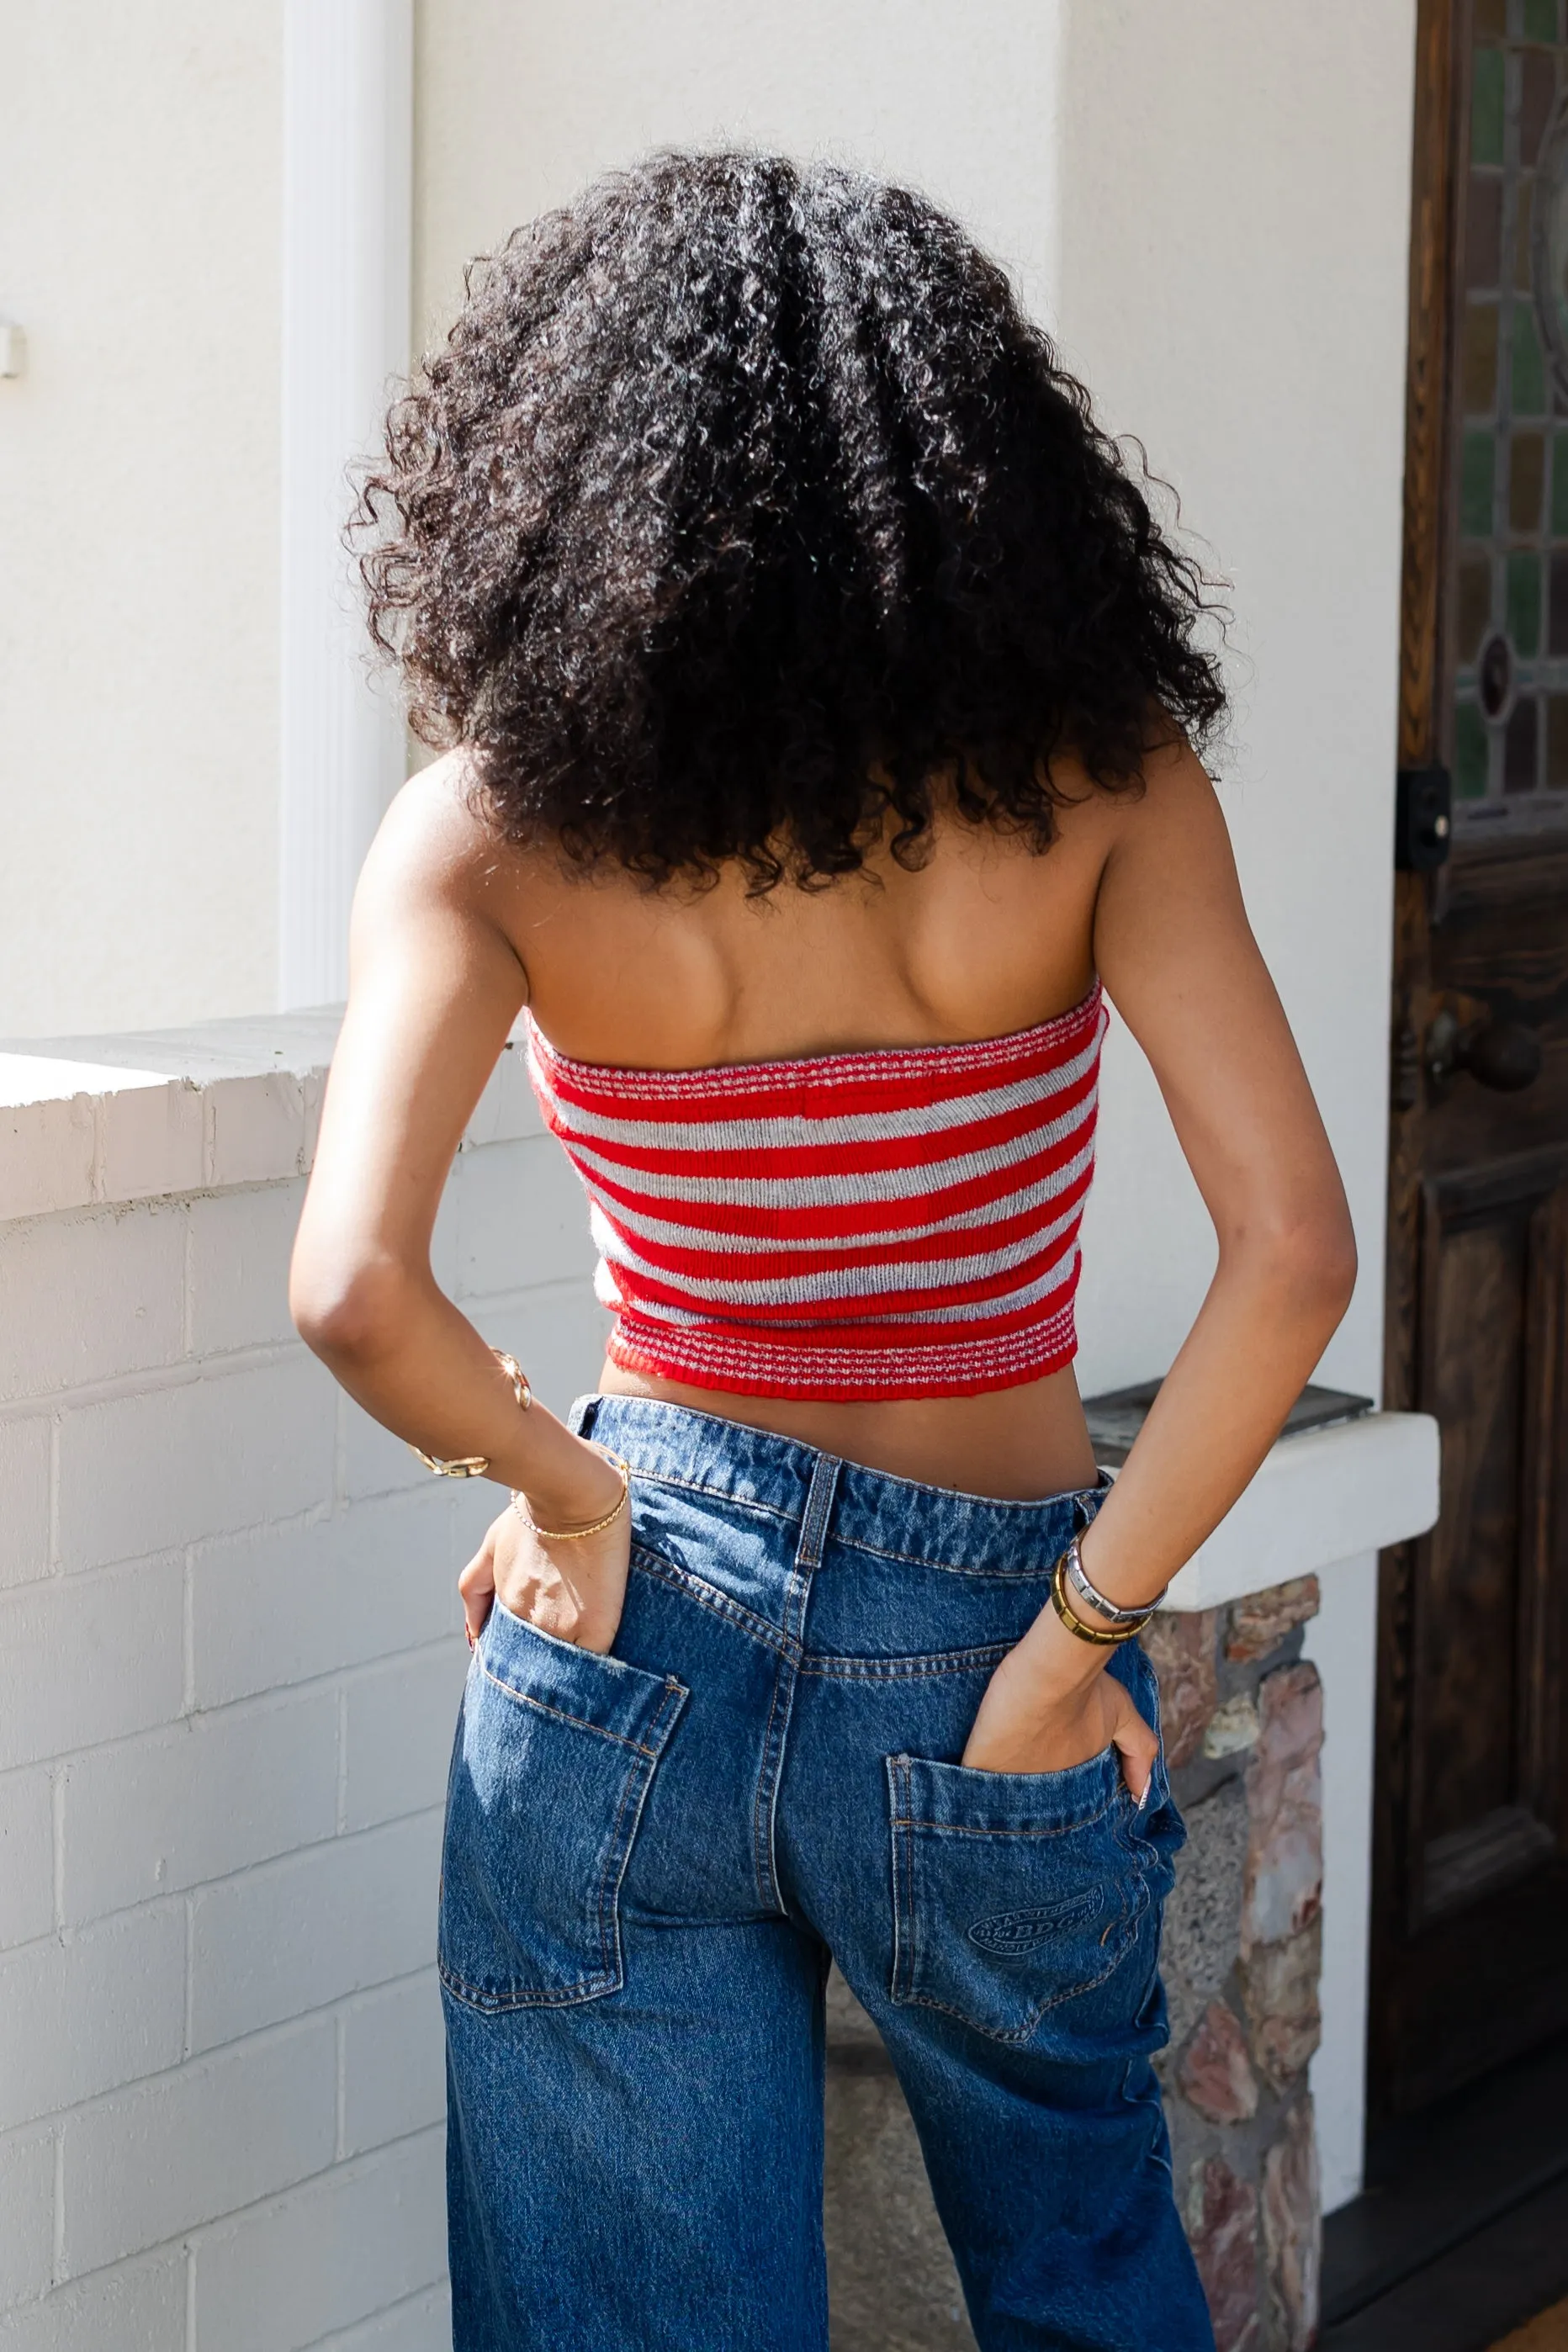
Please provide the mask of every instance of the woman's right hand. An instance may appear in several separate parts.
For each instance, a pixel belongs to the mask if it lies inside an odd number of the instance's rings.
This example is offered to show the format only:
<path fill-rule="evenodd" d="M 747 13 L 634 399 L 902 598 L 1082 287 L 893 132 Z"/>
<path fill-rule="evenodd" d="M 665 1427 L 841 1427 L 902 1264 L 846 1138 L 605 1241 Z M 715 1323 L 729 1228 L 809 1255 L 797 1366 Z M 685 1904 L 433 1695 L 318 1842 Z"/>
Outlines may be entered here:
<path fill-rule="evenodd" d="M 510 1505 L 489 1526 L 479 1549 L 458 1579 L 470 1644 L 479 1637 L 496 1596 L 508 1611 L 546 1634 L 605 1654 L 613 1646 L 624 1607 L 630 1559 L 630 1511 L 626 1507 L 598 1534 L 570 1539 L 547 1540 Z M 597 1454 L 593 1454 L 607 1478 L 566 1501 L 552 1500 L 552 1524 L 589 1523 L 613 1506 L 618 1473 Z"/>
<path fill-rule="evenodd" d="M 965 1767 L 995 1772 L 1035 1773 L 1066 1769 L 1115 1748 L 1127 1787 L 1137 1802 L 1143 1801 L 1158 1751 L 1158 1740 L 1122 1684 L 1104 1671 L 1104 1654 L 1089 1651 L 1064 1629 L 1049 1605 L 1021 1641 L 1002 1659 L 984 1692 L 961 1760 Z"/>

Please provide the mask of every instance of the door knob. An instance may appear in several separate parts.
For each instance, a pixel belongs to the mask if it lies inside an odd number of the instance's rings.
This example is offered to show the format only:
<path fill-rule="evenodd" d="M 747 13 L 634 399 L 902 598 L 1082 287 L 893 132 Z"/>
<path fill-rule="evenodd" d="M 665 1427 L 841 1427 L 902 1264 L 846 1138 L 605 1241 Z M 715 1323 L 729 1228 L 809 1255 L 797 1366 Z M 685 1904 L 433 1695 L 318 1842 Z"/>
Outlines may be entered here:
<path fill-rule="evenodd" d="M 1522 1024 L 1489 1018 L 1467 1024 L 1447 1009 L 1435 1017 L 1426 1035 L 1425 1058 L 1429 1076 L 1439 1084 L 1461 1068 L 1489 1089 L 1510 1092 L 1521 1090 L 1534 1082 L 1542 1068 L 1542 1054 L 1539 1036 Z"/>

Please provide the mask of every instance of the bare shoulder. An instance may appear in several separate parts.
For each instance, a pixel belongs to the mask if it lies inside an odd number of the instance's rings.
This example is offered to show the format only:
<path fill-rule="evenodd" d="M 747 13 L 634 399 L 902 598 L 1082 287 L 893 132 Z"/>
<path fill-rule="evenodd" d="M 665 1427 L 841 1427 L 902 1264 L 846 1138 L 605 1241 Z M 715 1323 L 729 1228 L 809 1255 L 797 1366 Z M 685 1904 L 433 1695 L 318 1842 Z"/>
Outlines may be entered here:
<path fill-rule="evenodd" d="M 1040 890 L 1057 900 L 1087 901 L 1098 948 L 1103 945 L 1108 919 L 1114 914 L 1145 916 L 1154 906 L 1167 919 L 1180 903 L 1235 889 L 1235 870 L 1228 833 L 1214 783 L 1188 743 L 1179 740 L 1155 749 L 1146 757 L 1139 782 L 1120 789 L 1099 787 L 1076 763 L 1058 763 L 1054 777 L 1061 796 L 1056 811 L 1056 843 L 1041 865 Z"/>
<path fill-rule="evenodd" d="M 1236 888 L 1236 872 L 1229 833 L 1215 783 L 1190 746 L 1184 741 L 1158 748 L 1146 761 L 1140 787 L 1123 793 L 1095 793 L 1089 827 L 1103 854 L 1101 901 L 1110 894 L 1129 900 L 1154 896 L 1167 908 L 1184 898 L 1231 894 Z"/>
<path fill-rule="evenodd" d="M 1095 910 L 1096 962 L 1112 996 L 1123 1010 L 1155 988 L 1172 1003 L 1186 999 L 1206 971 L 1216 988 L 1267 986 L 1244 905 L 1229 834 L 1215 785 L 1190 748 L 1183 744 L 1157 752 L 1148 763 L 1142 793 L 1125 796 L 1110 819 L 1110 840 Z"/>
<path fill-rule="evenodd" d="M 518 976 L 526 993 L 526 964 L 517 947 L 516 907 L 529 896 L 518 871 L 522 855 L 494 827 L 464 753 L 455 751 L 412 776 L 395 797 L 375 835 L 356 886 L 351 929 L 351 974 L 383 961 L 407 973 L 435 961 L 446 970 L 491 973 L 501 994 L 510 993 Z"/>
<path fill-rule="evenodd" d="M 1071 797 L 1058 817 L 1062 835 L 1097 845 L 1107 857 L 1135 851 L 1156 842 L 1167 846 L 1179 838 L 1225 836 L 1225 822 L 1213 780 L 1188 742 L 1179 740 L 1155 748 L 1145 758 L 1139 782 L 1125 789 L 1099 789 L 1087 777 L 1065 779 Z"/>
<path fill-rule="evenodd" d="M 460 746 L 440 757 L 408 779 L 391 803 L 366 862 L 365 878 L 372 887 L 389 896 L 468 911 L 505 927 L 508 907 L 537 860 L 505 838 L 493 821 L 476 780 L 468 753 Z"/>
<path fill-rule="evenodd" d="M 1053 782 L 1059 795 L 1055 811 L 1057 843 L 1070 862 L 1102 867 L 1113 859 L 1147 855 L 1158 845 L 1163 852 L 1176 841 L 1226 836 L 1214 782 L 1184 739 L 1157 747 L 1146 756 L 1138 781 L 1121 787 L 1100 787 L 1074 759 L 1053 762 Z"/>
<path fill-rule="evenodd" d="M 395 796 L 378 830 L 368 864 L 387 878 L 444 895 L 479 879 L 501 845 L 487 817 L 467 754 L 459 746 L 413 774 Z"/>

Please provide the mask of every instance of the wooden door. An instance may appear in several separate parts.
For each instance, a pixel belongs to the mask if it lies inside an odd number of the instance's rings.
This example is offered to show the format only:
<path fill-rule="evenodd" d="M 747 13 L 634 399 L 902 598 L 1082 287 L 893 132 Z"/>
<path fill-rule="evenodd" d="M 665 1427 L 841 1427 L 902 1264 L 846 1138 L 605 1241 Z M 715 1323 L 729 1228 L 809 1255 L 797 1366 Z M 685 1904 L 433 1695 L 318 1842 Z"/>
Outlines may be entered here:
<path fill-rule="evenodd" d="M 1370 2089 L 1373 2115 L 1409 2110 L 1568 2024 L 1568 1862 L 1563 1724 L 1568 1539 L 1568 0 L 1420 0 L 1415 143 L 1400 729 L 1401 767 L 1452 771 L 1451 832 L 1429 820 L 1415 858 L 1449 853 L 1438 868 L 1396 875 L 1386 1401 L 1437 1414 L 1443 1433 L 1442 1517 L 1432 1535 L 1386 1554 L 1382 1570 Z"/>

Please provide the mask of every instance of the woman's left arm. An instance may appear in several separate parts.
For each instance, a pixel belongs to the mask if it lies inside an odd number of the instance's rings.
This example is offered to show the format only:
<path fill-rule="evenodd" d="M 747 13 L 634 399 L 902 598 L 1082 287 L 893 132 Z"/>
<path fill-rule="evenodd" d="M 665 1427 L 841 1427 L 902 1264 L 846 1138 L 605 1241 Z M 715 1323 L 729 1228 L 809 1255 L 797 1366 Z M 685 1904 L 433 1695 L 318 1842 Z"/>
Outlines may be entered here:
<path fill-rule="evenodd" d="M 497 850 L 469 807 L 455 759 L 416 776 L 395 801 L 371 850 L 356 894 L 352 925 L 349 1002 L 326 1092 L 319 1146 L 292 1259 L 289 1304 L 298 1329 L 353 1397 L 383 1425 L 437 1458 L 486 1456 L 490 1478 L 523 1493 L 533 1519 L 549 1529 L 585 1526 L 611 1509 L 622 1487 L 618 1471 L 540 1403 L 521 1412 L 511 1382 L 482 1337 L 438 1287 L 430 1266 L 430 1242 L 443 1189 L 460 1138 L 527 994 L 527 975 L 499 919 Z M 552 1629 L 591 1646 L 607 1646 L 620 1606 L 626 1516 L 609 1541 L 568 1555 L 575 1571 L 605 1568 L 603 1593 L 589 1591 L 584 1606 L 557 1595 Z M 549 1569 L 516 1518 L 507 1562 L 522 1591 Z M 468 1616 L 473 1632 L 489 1604 L 481 1589 Z"/>
<path fill-rule="evenodd" d="M 1144 795 L 1113 812 L 1095 920 L 1095 959 L 1110 997 L 1148 1057 L 1218 1239 L 1218 1265 L 1200 1311 L 1113 1486 L 1080 1545 L 1081 1564 L 1099 1590 L 1119 1607 L 1152 1602 L 1230 1508 L 1260 1465 L 1350 1300 L 1356 1265 L 1352 1231 L 1339 1173 L 1285 1015 L 1246 918 L 1225 823 L 1209 780 L 1184 744 L 1151 760 Z M 1114 1738 L 1136 1782 L 1152 1751 L 1096 1651 L 1071 1634 L 1048 1608 L 986 1692 L 964 1759 L 988 1769 L 1043 1769 L 1079 1760 Z"/>

